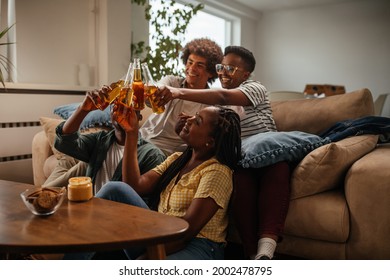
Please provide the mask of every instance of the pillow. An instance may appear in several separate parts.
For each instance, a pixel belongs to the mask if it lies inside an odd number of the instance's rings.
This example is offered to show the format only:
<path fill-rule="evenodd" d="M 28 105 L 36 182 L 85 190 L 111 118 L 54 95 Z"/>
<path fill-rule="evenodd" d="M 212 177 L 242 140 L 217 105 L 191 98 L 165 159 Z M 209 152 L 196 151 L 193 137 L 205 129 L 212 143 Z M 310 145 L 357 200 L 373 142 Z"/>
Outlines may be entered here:
<path fill-rule="evenodd" d="M 245 168 L 258 168 L 270 165 L 282 161 L 296 162 L 301 160 L 303 158 L 311 151 L 331 141 L 327 138 L 322 138 L 316 135 L 298 131 L 290 131 L 288 132 L 267 132 L 254 135 L 242 140 L 243 159 L 239 163 Z"/>
<path fill-rule="evenodd" d="M 111 106 L 109 106 L 103 111 L 99 110 L 95 110 L 89 113 L 84 119 L 80 126 L 80 130 L 84 130 L 90 128 L 98 126 L 99 127 L 103 126 L 104 127 L 112 127 L 110 111 Z M 73 103 L 70 104 L 59 106 L 54 109 L 54 114 L 58 115 L 64 119 L 68 119 L 78 107 L 81 103 Z"/>
<path fill-rule="evenodd" d="M 298 198 L 314 194 L 332 189 L 338 186 L 343 180 L 346 173 L 355 161 L 371 151 L 375 148 L 378 140 L 378 135 L 363 135 L 359 136 L 354 136 L 335 142 L 323 146 L 311 152 L 298 164 L 293 172 L 291 180 L 291 199 Z"/>
<path fill-rule="evenodd" d="M 40 122 L 44 130 L 50 146 L 56 158 L 59 159 L 63 154 L 56 149 L 54 147 L 54 143 L 56 135 L 56 128 L 60 123 L 64 121 L 63 119 L 57 119 L 44 117 L 40 117 Z"/>
<path fill-rule="evenodd" d="M 65 155 L 54 148 L 54 143 L 56 136 L 56 128 L 60 123 L 64 121 L 64 119 L 57 119 L 45 117 L 40 117 L 40 122 L 44 130 L 50 146 L 56 158 L 59 159 L 61 158 Z M 107 127 L 93 127 L 91 128 L 85 128 L 82 132 L 82 134 L 94 133 L 102 130 L 106 130 L 107 131 L 111 129 Z"/>

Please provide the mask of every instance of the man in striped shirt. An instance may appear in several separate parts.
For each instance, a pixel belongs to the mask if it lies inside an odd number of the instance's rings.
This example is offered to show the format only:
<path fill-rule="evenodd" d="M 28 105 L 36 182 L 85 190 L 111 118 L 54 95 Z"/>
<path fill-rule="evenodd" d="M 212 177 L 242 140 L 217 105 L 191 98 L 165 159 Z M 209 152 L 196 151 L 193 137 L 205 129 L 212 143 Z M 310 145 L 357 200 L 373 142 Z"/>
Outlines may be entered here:
<path fill-rule="evenodd" d="M 236 46 L 228 46 L 225 50 L 224 57 L 221 64 L 216 64 L 216 70 L 223 88 L 221 89 L 196 90 L 180 88 L 166 87 L 159 92 L 163 104 L 174 99 L 178 99 L 202 103 L 212 105 L 229 105 L 242 106 L 244 110 L 244 114 L 240 114 L 241 120 L 242 139 L 261 132 L 276 131 L 275 123 L 272 116 L 272 112 L 265 88 L 260 82 L 249 79 L 255 67 L 256 63 L 252 53 L 248 50 L 242 47 Z"/>

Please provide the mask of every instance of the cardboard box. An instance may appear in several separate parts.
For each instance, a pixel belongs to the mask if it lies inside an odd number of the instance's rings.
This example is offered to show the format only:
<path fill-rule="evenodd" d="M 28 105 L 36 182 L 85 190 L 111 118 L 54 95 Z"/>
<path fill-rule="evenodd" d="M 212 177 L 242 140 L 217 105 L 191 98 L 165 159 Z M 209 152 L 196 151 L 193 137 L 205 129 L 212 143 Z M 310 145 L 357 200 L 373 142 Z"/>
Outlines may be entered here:
<path fill-rule="evenodd" d="M 307 84 L 304 90 L 304 94 L 309 95 L 314 95 L 318 96 L 322 94 L 326 96 L 330 96 L 334 95 L 343 94 L 346 92 L 345 87 L 341 85 L 321 84 Z"/>

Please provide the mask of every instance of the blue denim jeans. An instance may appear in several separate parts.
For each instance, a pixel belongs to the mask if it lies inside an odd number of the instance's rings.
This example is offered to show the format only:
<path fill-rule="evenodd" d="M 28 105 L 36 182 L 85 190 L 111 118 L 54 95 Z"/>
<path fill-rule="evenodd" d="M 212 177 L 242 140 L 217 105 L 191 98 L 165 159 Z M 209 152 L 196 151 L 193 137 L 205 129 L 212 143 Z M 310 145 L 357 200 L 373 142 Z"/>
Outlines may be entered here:
<path fill-rule="evenodd" d="M 193 238 L 185 248 L 167 256 L 167 259 L 174 260 L 211 260 L 224 259 L 224 244 L 213 242 L 207 239 L 201 238 Z M 103 186 L 101 190 L 96 195 L 96 197 L 137 206 L 142 208 L 149 209 L 148 205 L 145 202 L 134 189 L 125 183 L 118 181 L 112 181 Z M 76 259 L 83 260 L 92 259 L 96 252 L 86 252 L 84 253 L 73 253 L 65 254 L 64 259 Z M 135 259 L 145 252 L 145 248 L 141 247 L 131 247 L 133 248 L 123 249 L 129 259 Z"/>
<path fill-rule="evenodd" d="M 325 138 L 327 137 L 333 142 L 341 140 L 350 136 L 356 136 L 360 135 L 367 134 L 381 135 L 382 142 L 389 142 L 390 128 L 390 118 L 377 116 L 367 116 L 361 118 L 342 121 L 337 123 L 331 127 L 326 131 L 320 134 L 321 137 Z"/>

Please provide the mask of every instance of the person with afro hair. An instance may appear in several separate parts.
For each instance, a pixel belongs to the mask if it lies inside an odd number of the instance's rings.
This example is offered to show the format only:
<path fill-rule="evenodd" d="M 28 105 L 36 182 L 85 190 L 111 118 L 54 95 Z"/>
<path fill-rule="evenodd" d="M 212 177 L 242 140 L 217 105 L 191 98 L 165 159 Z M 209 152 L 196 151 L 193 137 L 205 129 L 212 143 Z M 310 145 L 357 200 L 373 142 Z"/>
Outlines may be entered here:
<path fill-rule="evenodd" d="M 218 75 L 214 66 L 221 62 L 223 57 L 223 53 L 221 47 L 215 42 L 207 38 L 198 38 L 190 41 L 184 46 L 181 52 L 181 58 L 185 67 L 184 71 L 185 77 L 171 75 L 164 77 L 158 82 L 158 86 L 169 86 L 178 88 L 199 89 L 206 89 L 210 87 L 211 83 L 217 79 Z M 205 104 L 177 99 L 165 104 L 165 111 L 160 114 L 151 114 L 139 130 L 141 137 L 155 145 L 163 151 L 167 156 L 177 151 L 185 151 L 186 145 L 175 131 L 175 127 L 180 114 L 194 115 L 209 105 Z"/>

